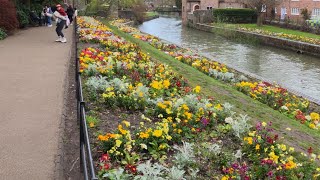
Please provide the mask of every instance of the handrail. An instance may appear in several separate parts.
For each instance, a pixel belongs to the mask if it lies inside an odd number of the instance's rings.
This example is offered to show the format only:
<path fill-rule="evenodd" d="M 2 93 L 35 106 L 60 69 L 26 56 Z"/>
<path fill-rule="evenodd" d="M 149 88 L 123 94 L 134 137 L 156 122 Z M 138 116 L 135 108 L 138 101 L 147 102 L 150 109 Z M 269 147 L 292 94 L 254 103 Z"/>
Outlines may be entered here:
<path fill-rule="evenodd" d="M 76 77 L 76 82 L 77 114 L 77 120 L 79 121 L 80 127 L 80 165 L 82 169 L 80 170 L 84 173 L 83 174 L 85 180 L 95 180 L 99 179 L 96 176 L 92 156 L 90 143 L 88 130 L 86 121 L 85 104 L 83 97 L 82 87 L 81 74 L 79 70 L 78 46 L 78 40 L 79 40 L 77 32 L 77 18 L 74 19 L 75 23 L 74 27 L 75 41 L 75 51 Z"/>

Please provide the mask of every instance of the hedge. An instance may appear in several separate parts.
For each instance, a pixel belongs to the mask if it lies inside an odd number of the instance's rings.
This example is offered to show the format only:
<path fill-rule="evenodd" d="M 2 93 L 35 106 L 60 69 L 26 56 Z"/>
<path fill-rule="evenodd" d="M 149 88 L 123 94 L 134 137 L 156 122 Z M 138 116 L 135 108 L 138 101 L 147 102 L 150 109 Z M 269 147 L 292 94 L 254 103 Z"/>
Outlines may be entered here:
<path fill-rule="evenodd" d="M 217 21 L 227 22 L 238 23 L 251 23 L 256 22 L 257 16 L 256 11 L 252 9 L 233 9 L 227 8 L 229 9 L 214 9 L 213 12 L 214 19 Z"/>

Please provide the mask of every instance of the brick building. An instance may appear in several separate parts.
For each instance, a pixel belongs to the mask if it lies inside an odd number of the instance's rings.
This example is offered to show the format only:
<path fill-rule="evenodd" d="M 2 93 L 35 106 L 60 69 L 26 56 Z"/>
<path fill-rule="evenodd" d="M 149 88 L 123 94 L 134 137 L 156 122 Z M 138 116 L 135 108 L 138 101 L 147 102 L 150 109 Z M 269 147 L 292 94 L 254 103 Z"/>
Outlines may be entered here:
<path fill-rule="evenodd" d="M 272 15 L 271 10 L 273 9 L 275 14 L 275 18 L 282 20 L 286 19 L 297 20 L 302 20 L 301 9 L 307 8 L 309 13 L 310 13 L 312 18 L 320 19 L 320 0 L 281 0 L 280 4 L 276 5 L 276 7 L 267 7 L 266 16 L 269 17 Z M 185 25 L 187 21 L 188 14 L 192 14 L 196 10 L 202 10 L 218 8 L 242 8 L 246 7 L 246 5 L 235 0 L 182 0 L 182 21 Z"/>
<path fill-rule="evenodd" d="M 196 10 L 205 10 L 219 8 L 243 8 L 246 6 L 243 4 L 238 2 L 238 0 L 182 0 L 182 23 L 186 25 L 188 13 L 189 14 L 191 14 Z"/>
<path fill-rule="evenodd" d="M 274 9 L 275 15 L 277 19 L 279 19 L 283 20 L 287 18 L 296 20 L 300 20 L 302 19 L 301 10 L 305 8 L 308 9 L 308 12 L 311 13 L 311 17 L 314 18 L 320 18 L 320 0 L 283 0 L 281 4 L 277 5 Z"/>

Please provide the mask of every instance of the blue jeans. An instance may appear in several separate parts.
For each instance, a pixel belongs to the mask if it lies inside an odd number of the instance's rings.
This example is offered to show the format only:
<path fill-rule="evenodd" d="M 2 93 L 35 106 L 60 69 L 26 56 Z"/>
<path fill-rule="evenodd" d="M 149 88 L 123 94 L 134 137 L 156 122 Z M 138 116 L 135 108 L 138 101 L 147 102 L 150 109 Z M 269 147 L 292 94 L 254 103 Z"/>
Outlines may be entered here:
<path fill-rule="evenodd" d="M 52 23 L 51 17 L 47 16 L 46 15 L 46 19 L 47 25 L 51 25 Z"/>

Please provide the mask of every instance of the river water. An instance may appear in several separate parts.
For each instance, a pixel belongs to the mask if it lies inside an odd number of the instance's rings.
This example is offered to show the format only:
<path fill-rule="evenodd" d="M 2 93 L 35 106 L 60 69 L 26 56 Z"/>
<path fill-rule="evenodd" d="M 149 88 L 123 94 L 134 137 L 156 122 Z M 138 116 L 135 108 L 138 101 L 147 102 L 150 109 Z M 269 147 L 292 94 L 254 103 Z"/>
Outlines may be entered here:
<path fill-rule="evenodd" d="M 226 39 L 220 36 L 186 27 L 181 26 L 181 19 L 176 17 L 162 17 L 146 22 L 139 26 L 140 30 L 146 33 L 154 35 L 160 38 L 184 47 L 196 50 L 200 53 L 210 58 L 231 66 L 242 71 L 251 73 L 259 76 L 269 81 L 278 83 L 285 87 L 304 94 L 318 100 L 320 103 L 320 58 L 299 54 L 294 52 L 266 46 L 245 44 Z"/>

